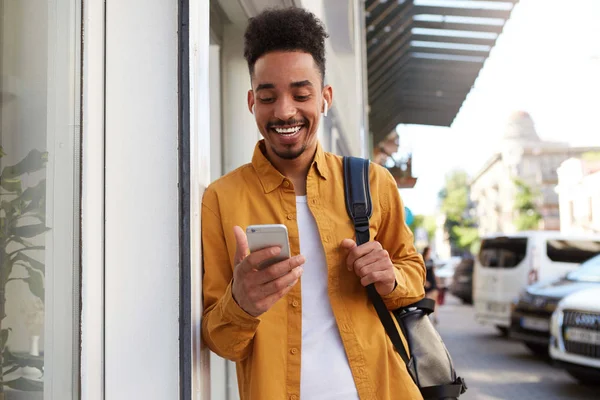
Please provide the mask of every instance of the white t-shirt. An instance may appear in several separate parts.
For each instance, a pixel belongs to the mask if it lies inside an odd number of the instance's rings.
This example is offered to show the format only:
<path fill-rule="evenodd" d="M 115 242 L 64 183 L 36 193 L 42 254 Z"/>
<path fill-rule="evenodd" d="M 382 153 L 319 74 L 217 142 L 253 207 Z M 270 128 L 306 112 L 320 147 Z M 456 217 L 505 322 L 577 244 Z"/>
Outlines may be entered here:
<path fill-rule="evenodd" d="M 301 400 L 348 400 L 359 399 L 354 381 L 328 296 L 328 269 L 323 247 L 315 220 L 308 207 L 306 196 L 296 196 L 297 218 L 300 240 L 300 252 L 306 259 L 304 270 L 301 280 L 302 315 L 301 379 Z"/>

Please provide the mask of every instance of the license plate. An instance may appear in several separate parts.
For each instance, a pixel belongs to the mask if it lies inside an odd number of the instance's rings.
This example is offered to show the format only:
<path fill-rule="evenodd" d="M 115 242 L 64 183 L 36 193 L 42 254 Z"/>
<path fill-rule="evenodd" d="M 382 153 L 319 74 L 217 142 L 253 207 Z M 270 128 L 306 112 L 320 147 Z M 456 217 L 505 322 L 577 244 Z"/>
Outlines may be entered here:
<path fill-rule="evenodd" d="M 600 345 L 600 332 L 592 331 L 584 329 L 576 328 L 570 328 L 572 327 L 566 329 L 565 334 L 565 340 L 572 341 L 580 343 L 596 345 Z"/>
<path fill-rule="evenodd" d="M 507 305 L 503 303 L 502 303 L 491 302 L 487 304 L 487 307 L 488 311 L 496 313 L 505 313 L 507 309 Z"/>
<path fill-rule="evenodd" d="M 549 332 L 549 320 L 540 318 L 522 317 L 521 320 L 521 327 L 526 329 L 538 331 L 543 332 Z"/>

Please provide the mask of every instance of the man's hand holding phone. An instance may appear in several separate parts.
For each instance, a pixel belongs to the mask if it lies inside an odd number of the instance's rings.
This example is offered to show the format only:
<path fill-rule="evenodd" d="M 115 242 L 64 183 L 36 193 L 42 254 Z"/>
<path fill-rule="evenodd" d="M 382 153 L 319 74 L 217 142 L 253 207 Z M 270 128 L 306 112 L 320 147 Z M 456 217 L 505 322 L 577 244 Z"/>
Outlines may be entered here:
<path fill-rule="evenodd" d="M 234 299 L 241 308 L 250 315 L 257 317 L 267 311 L 280 299 L 287 294 L 298 281 L 303 272 L 304 257 L 300 255 L 279 262 L 261 269 L 261 265 L 266 261 L 280 254 L 281 247 L 269 247 L 250 253 L 246 234 L 241 227 L 235 226 L 234 231 L 236 243 L 235 265 L 232 292 Z"/>

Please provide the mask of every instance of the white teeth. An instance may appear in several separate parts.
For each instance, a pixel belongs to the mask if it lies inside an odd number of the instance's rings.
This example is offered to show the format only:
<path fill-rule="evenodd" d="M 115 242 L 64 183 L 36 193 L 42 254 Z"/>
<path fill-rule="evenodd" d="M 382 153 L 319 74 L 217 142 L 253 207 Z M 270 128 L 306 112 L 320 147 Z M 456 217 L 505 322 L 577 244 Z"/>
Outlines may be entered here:
<path fill-rule="evenodd" d="M 284 128 L 274 128 L 277 133 L 281 134 L 285 134 L 289 135 L 297 133 L 302 127 L 303 126 L 295 126 L 297 127 L 288 128 L 282 129 Z"/>

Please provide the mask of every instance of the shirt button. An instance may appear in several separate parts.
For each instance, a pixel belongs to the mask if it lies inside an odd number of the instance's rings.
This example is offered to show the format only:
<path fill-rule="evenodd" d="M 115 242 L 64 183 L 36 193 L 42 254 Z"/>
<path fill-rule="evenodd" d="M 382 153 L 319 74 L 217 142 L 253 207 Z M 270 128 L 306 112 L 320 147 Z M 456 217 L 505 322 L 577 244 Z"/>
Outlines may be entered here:
<path fill-rule="evenodd" d="M 290 182 L 286 180 L 284 180 L 283 185 L 285 188 L 289 188 L 290 186 Z"/>
<path fill-rule="evenodd" d="M 294 214 L 288 214 L 287 217 L 288 220 L 293 220 L 294 218 Z"/>
<path fill-rule="evenodd" d="M 292 303 L 293 308 L 294 307 L 298 307 L 299 306 L 299 302 L 296 300 L 295 299 Z"/>
<path fill-rule="evenodd" d="M 289 398 L 291 400 L 298 400 L 298 396 L 294 395 L 290 395 Z"/>
<path fill-rule="evenodd" d="M 292 348 L 290 351 L 291 354 L 294 355 L 298 353 L 298 349 L 296 348 Z"/>
<path fill-rule="evenodd" d="M 313 199 L 312 202 L 313 205 L 316 205 L 317 204 L 317 200 L 315 199 Z"/>

